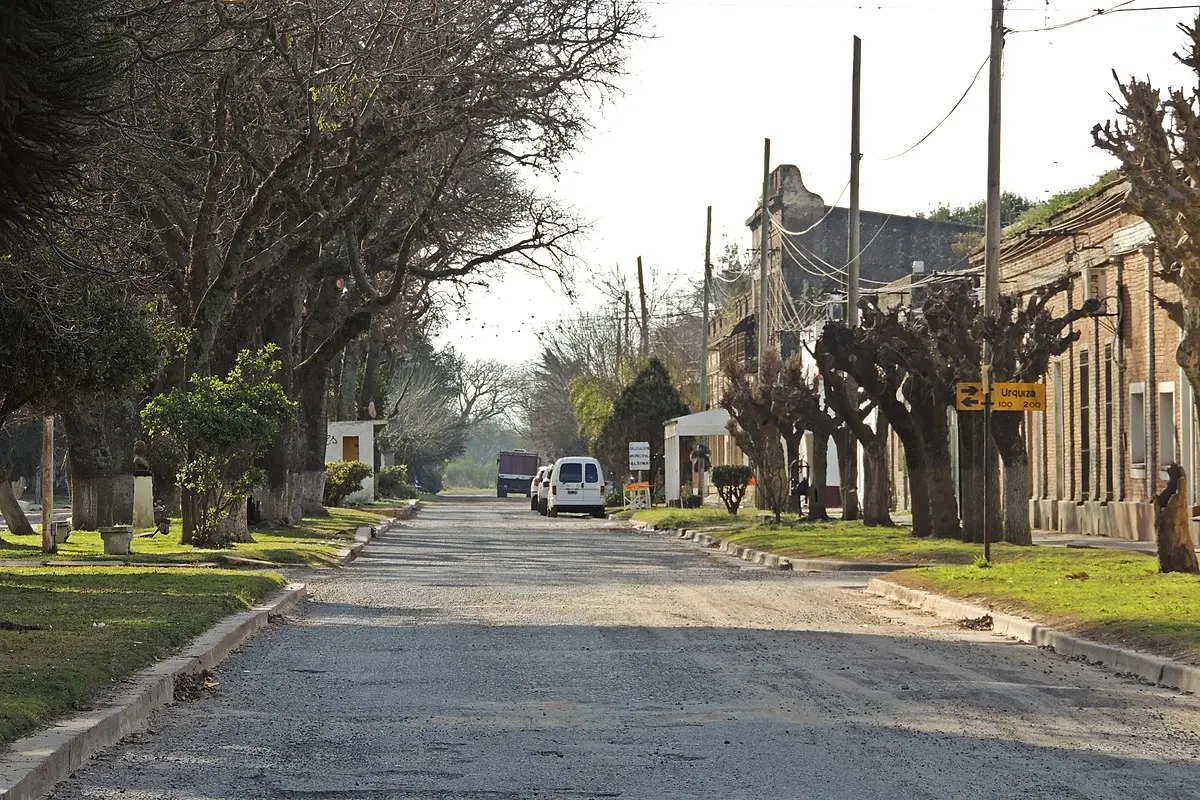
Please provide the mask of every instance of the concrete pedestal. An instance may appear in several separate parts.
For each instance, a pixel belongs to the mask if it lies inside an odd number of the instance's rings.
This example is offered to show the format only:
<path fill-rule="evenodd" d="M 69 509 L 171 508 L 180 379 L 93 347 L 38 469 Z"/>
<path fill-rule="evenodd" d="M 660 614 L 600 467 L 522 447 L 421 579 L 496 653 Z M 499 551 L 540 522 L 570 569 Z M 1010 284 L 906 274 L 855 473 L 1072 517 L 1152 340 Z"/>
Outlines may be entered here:
<path fill-rule="evenodd" d="M 133 492 L 133 514 L 132 521 L 134 530 L 141 530 L 155 528 L 153 493 L 153 480 L 151 476 L 144 476 L 138 475 L 133 478 L 134 487 Z"/>

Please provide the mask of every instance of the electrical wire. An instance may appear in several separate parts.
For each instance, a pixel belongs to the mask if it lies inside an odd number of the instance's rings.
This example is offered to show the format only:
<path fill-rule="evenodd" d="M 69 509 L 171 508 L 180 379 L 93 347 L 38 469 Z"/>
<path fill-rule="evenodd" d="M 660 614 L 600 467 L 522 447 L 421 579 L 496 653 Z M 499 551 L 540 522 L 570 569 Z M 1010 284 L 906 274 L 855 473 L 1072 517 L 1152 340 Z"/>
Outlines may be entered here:
<path fill-rule="evenodd" d="M 1091 14 L 1065 22 L 1039 28 L 1023 29 L 1006 29 L 1006 33 L 1028 33 L 1045 32 L 1063 29 L 1122 9 L 1132 4 L 1135 0 L 1125 0 L 1107 9 L 1097 9 Z M 1129 9 L 1130 10 L 1165 10 L 1153 8 Z M 1182 6 L 1186 8 L 1195 6 Z"/>
<path fill-rule="evenodd" d="M 780 224 L 772 220 L 772 224 L 780 231 L 790 236 L 802 236 L 812 231 L 824 222 L 834 211 L 850 185 L 850 181 L 847 181 L 838 196 L 830 206 L 826 212 L 818 221 L 801 231 L 789 231 Z"/>
<path fill-rule="evenodd" d="M 915 143 L 903 151 L 887 157 L 872 160 L 881 162 L 895 160 L 913 151 L 931 137 L 958 109 L 974 87 L 983 69 L 990 60 L 990 53 L 980 65 L 966 89 L 951 109 L 937 124 Z"/>

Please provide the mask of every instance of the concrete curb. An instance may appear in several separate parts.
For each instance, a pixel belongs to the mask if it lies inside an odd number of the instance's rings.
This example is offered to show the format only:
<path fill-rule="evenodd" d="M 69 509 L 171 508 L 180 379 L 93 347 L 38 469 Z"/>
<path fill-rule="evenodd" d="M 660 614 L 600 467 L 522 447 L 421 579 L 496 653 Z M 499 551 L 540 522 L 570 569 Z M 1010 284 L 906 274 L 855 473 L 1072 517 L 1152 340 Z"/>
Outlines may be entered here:
<path fill-rule="evenodd" d="M 994 633 L 1053 650 L 1062 655 L 1104 666 L 1116 672 L 1133 675 L 1145 681 L 1191 693 L 1200 692 L 1200 668 L 1144 653 L 1082 639 L 1024 618 L 995 611 L 921 590 L 912 589 L 880 578 L 871 578 L 865 591 L 897 603 L 922 610 L 947 619 L 976 619 L 985 615 L 992 616 Z"/>
<path fill-rule="evenodd" d="M 153 711 L 174 702 L 175 679 L 215 667 L 235 649 L 268 624 L 269 616 L 282 613 L 299 603 L 306 596 L 306 586 L 293 583 L 259 606 L 228 617 L 194 640 L 181 653 L 131 676 L 129 685 L 108 703 L 87 713 L 64 720 L 39 733 L 14 742 L 0 758 L 0 800 L 37 800 L 98 752 L 143 727 Z"/>
<path fill-rule="evenodd" d="M 677 534 L 678 538 L 693 542 L 706 549 L 713 549 L 751 563 L 783 570 L 883 572 L 888 572 L 915 567 L 920 565 L 908 564 L 865 562 L 852 562 L 830 559 L 807 559 L 787 557 L 730 543 L 715 536 L 692 530 L 659 529 L 650 523 L 632 522 L 633 528 L 646 532 L 658 531 Z"/>
<path fill-rule="evenodd" d="M 376 537 L 391 530 L 397 524 L 397 519 L 391 518 L 382 521 L 377 527 L 369 526 L 360 527 L 356 530 L 354 544 L 338 551 L 337 560 L 339 565 L 344 566 L 356 559 L 371 540 Z"/>

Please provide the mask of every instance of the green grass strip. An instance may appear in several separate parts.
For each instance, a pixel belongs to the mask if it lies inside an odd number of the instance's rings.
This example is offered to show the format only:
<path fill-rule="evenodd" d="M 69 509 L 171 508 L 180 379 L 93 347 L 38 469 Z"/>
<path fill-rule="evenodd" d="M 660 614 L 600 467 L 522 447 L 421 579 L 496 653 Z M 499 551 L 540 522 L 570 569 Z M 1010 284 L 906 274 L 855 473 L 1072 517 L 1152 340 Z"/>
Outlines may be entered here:
<path fill-rule="evenodd" d="M 280 574 L 212 569 L 117 567 L 79 567 L 71 568 L 0 568 L 0 620 L 19 626 L 35 626 L 38 630 L 0 630 L 0 743 L 8 743 L 70 713 L 82 711 L 119 680 L 173 654 L 224 617 L 246 609 L 280 589 L 285 583 Z"/>

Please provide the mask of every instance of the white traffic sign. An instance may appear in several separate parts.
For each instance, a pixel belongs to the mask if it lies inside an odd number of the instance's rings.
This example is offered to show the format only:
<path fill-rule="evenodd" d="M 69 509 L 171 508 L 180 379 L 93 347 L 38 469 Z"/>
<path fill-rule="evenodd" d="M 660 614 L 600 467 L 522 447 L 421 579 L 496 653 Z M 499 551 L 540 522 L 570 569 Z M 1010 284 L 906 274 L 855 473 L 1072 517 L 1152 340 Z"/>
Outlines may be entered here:
<path fill-rule="evenodd" d="M 629 442 L 629 470 L 647 470 L 651 469 L 651 463 L 650 446 L 649 442 Z"/>

